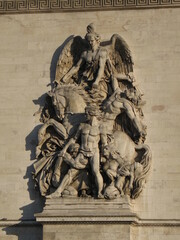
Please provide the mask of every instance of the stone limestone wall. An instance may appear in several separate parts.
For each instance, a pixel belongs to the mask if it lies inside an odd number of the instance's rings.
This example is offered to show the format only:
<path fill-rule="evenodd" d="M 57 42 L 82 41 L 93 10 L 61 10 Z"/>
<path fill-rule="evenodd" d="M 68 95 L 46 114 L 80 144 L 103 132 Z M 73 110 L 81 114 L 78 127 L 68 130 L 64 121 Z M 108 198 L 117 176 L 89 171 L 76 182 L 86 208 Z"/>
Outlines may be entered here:
<path fill-rule="evenodd" d="M 39 109 L 38 102 L 43 103 L 43 94 L 51 89 L 48 85 L 54 78 L 55 63 L 65 41 L 72 35 L 85 35 L 87 23 L 94 22 L 103 39 L 109 39 L 114 32 L 120 34 L 127 42 L 132 52 L 135 65 L 135 76 L 140 83 L 140 87 L 145 94 L 146 105 L 144 109 L 145 118 L 148 128 L 147 142 L 151 147 L 153 155 L 153 164 L 148 181 L 142 194 L 135 202 L 135 211 L 139 214 L 140 218 L 152 221 L 160 220 L 177 222 L 180 218 L 180 126 L 180 30 L 180 8 L 160 9 L 138 10 L 66 13 L 21 14 L 15 15 L 0 15 L 0 84 L 1 88 L 0 99 L 0 216 L 0 225 L 2 226 L 1 239 L 37 240 L 41 238 L 41 226 L 31 226 L 35 213 L 42 210 L 43 202 L 38 193 L 33 189 L 34 185 L 31 176 L 32 167 L 39 126 L 38 118 L 32 114 Z M 134 230 L 134 240 L 166 239 L 171 240 L 180 239 L 180 231 L 178 227 L 142 227 Z M 17 220 L 23 220 L 25 225 L 21 226 Z M 13 227 L 17 222 L 17 228 Z"/>

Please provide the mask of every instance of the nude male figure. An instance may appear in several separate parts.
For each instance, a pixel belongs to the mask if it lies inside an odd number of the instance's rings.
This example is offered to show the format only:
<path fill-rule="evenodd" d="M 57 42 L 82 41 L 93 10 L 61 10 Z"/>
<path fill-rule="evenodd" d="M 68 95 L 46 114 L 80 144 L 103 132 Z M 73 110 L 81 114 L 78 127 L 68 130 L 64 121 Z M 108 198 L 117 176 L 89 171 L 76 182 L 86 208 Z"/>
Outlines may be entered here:
<path fill-rule="evenodd" d="M 89 163 L 92 171 L 93 176 L 94 176 L 98 194 L 97 195 L 98 198 L 103 198 L 102 192 L 103 188 L 103 179 L 100 173 L 100 160 L 99 145 L 100 141 L 102 146 L 106 145 L 106 137 L 101 131 L 100 124 L 97 118 L 98 114 L 97 110 L 95 106 L 88 106 L 90 107 L 86 107 L 85 111 L 87 120 L 87 123 L 81 123 L 73 139 L 72 137 L 61 152 L 61 156 L 63 156 L 64 155 L 71 144 L 74 143 L 80 138 L 80 143 L 81 141 L 79 153 L 75 159 L 75 162 L 74 166 L 77 170 L 79 165 L 75 163 L 79 162 L 80 158 L 84 157 L 89 159 Z M 58 187 L 55 193 L 51 194 L 53 198 L 54 197 L 60 197 L 61 195 L 61 187 Z"/>

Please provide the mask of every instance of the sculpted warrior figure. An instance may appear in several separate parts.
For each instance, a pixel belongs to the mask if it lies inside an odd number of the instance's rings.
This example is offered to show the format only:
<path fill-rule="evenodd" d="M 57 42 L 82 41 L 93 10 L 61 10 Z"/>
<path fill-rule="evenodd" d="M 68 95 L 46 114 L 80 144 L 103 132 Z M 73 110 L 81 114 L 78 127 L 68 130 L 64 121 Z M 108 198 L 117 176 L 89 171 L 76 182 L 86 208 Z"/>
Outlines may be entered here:
<path fill-rule="evenodd" d="M 69 145 L 68 150 L 69 148 L 69 153 L 65 152 L 67 148 L 60 152 L 59 157 L 56 163 L 54 175 L 54 180 L 56 184 L 56 187 L 58 187 L 55 193 L 48 195 L 47 198 L 60 197 L 65 188 L 71 184 L 78 175 L 80 172 L 80 170 L 87 168 L 89 163 L 88 158 L 84 156 L 85 155 L 79 153 L 80 145 L 76 143 L 73 143 Z M 67 171 L 67 173 L 64 177 L 59 185 L 58 184 L 60 180 L 61 168 L 62 162 L 63 160 L 72 167 Z"/>
<path fill-rule="evenodd" d="M 51 198 L 65 197 L 64 191 L 69 191 L 71 196 L 81 196 L 82 191 L 87 190 L 91 197 L 114 199 L 127 193 L 132 198 L 137 198 L 142 190 L 151 162 L 151 153 L 149 147 L 143 143 L 146 139 L 146 127 L 143 121 L 143 116 L 142 107 L 145 103 L 142 99 L 143 95 L 138 86 L 133 74 L 133 63 L 131 53 L 127 44 L 121 36 L 114 34 L 109 41 L 101 41 L 100 35 L 96 32 L 93 24 L 87 25 L 87 32 L 84 39 L 79 36 L 74 37 L 68 41 L 61 53 L 58 60 L 56 70 L 56 75 L 53 88 L 47 95 L 47 100 L 41 114 L 41 118 L 43 125 L 38 132 L 37 161 L 34 165 L 34 177 L 40 189 L 41 195 Z M 84 183 L 84 187 L 80 187 L 80 179 Z"/>
<path fill-rule="evenodd" d="M 80 125 L 74 137 L 70 139 L 61 152 L 60 156 L 64 156 L 65 155 L 67 150 L 71 144 L 75 143 L 80 137 L 80 142 L 81 142 L 79 154 L 77 156 L 74 161 L 74 163 L 69 163 L 75 167 L 75 168 L 80 169 L 79 164 L 80 160 L 86 158 L 90 159 L 89 160 L 89 164 L 90 164 L 93 176 L 94 176 L 98 194 L 97 193 L 98 198 L 102 198 L 103 183 L 103 179 L 100 173 L 100 156 L 99 143 L 101 142 L 102 147 L 107 144 L 106 143 L 106 137 L 101 131 L 98 118 L 99 114 L 96 106 L 88 106 L 85 110 L 86 117 L 88 122 L 84 123 L 80 124 Z M 62 191 L 58 188 L 55 193 L 52 194 L 52 197 L 57 197 L 61 195 Z M 60 188 L 61 190 L 61 186 L 60 184 Z"/>

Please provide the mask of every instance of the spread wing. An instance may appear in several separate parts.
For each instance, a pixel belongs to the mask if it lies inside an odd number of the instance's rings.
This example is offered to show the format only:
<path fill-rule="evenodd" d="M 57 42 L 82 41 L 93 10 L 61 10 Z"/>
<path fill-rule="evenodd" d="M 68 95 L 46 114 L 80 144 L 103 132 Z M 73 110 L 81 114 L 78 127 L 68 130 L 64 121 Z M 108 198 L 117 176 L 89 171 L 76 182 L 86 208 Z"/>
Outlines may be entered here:
<path fill-rule="evenodd" d="M 75 36 L 77 37 L 72 38 L 65 46 L 62 52 L 59 57 L 56 68 L 56 73 L 55 82 L 60 83 L 60 81 L 67 72 L 77 63 L 81 56 L 82 52 L 84 52 L 88 47 L 87 42 L 79 36 Z"/>
<path fill-rule="evenodd" d="M 139 108 L 140 107 L 145 103 L 142 100 L 143 93 L 141 91 L 138 87 L 136 83 L 136 81 L 133 74 L 133 62 L 131 52 L 126 42 L 122 37 L 117 34 L 115 34 L 111 37 L 110 41 L 104 42 L 102 42 L 102 46 L 106 47 L 108 49 L 109 57 L 111 63 L 112 69 L 114 76 L 118 81 L 118 85 L 124 94 L 124 97 L 130 101 L 136 106 Z"/>
<path fill-rule="evenodd" d="M 117 34 L 114 34 L 108 42 L 102 42 L 102 44 L 101 45 L 106 47 L 107 49 L 108 47 L 109 55 L 110 59 L 113 66 L 117 73 L 121 73 L 127 75 L 131 72 L 133 72 L 133 62 L 130 49 L 129 48 L 129 47 L 123 38 Z"/>
<path fill-rule="evenodd" d="M 132 106 L 139 118 L 143 118 L 143 113 L 141 108 L 143 104 L 142 98 L 142 94 L 135 84 L 135 80 L 133 74 L 133 62 L 131 52 L 127 44 L 123 38 L 117 34 L 115 34 L 111 37 L 110 41 L 104 42 L 103 41 L 101 45 L 107 49 L 109 54 L 109 58 L 112 70 L 112 73 L 118 82 L 118 87 L 122 90 L 121 97 L 127 99 Z M 125 112 L 117 117 L 115 121 L 114 130 L 121 129 L 129 135 L 133 141 L 138 142 L 140 137 L 132 122 L 129 118 Z"/>

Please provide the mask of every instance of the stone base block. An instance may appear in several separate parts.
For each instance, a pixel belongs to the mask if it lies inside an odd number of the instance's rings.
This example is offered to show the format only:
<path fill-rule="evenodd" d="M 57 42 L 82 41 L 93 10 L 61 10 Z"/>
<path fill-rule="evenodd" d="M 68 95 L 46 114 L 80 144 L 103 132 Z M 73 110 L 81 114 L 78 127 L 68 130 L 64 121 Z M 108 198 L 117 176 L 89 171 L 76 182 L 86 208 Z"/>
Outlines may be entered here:
<path fill-rule="evenodd" d="M 46 224 L 43 227 L 43 240 L 115 240 L 119 239 L 124 240 L 130 240 L 130 226 L 126 224 L 107 224 L 103 223 L 85 224 L 81 223 L 77 224 L 69 224 L 65 224 L 50 225 Z"/>
<path fill-rule="evenodd" d="M 46 204 L 42 213 L 36 215 L 36 220 L 43 225 L 43 240 L 79 240 L 84 239 L 91 240 L 113 240 L 117 239 L 128 240 L 132 240 L 130 232 L 132 224 L 136 222 L 138 218 L 136 214 L 132 210 L 132 206 L 128 198 L 124 196 L 124 198 L 108 201 L 104 199 L 91 199 L 75 198 L 47 199 Z"/>

